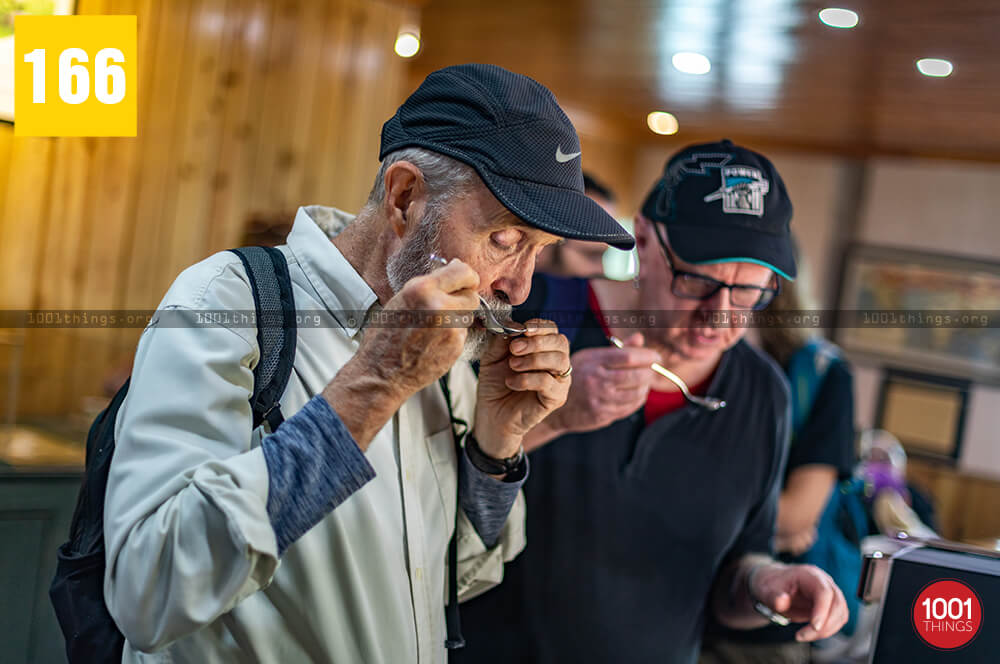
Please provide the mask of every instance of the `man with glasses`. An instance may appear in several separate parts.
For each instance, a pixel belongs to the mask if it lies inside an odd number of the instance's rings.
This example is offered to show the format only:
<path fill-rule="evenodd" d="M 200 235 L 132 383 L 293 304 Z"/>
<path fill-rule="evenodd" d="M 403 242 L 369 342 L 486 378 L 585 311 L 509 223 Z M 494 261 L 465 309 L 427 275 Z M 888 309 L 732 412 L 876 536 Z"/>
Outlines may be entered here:
<path fill-rule="evenodd" d="M 451 661 L 500 662 L 695 662 L 705 625 L 713 620 L 731 628 L 754 629 L 774 620 L 801 623 L 797 638 L 806 642 L 833 635 L 848 618 L 844 598 L 828 575 L 814 567 L 778 564 L 769 555 L 789 434 L 788 389 L 777 365 L 743 340 L 747 316 L 768 306 L 783 280 L 796 277 L 788 229 L 793 210 L 780 176 L 766 157 L 728 142 L 687 147 L 670 160 L 636 218 L 636 238 L 640 264 L 639 289 L 627 284 L 536 276 L 522 315 L 555 319 L 571 341 L 574 379 L 568 400 L 524 438 L 531 451 L 532 476 L 526 485 L 528 546 L 520 558 L 505 569 L 505 583 L 462 607 L 469 647 Z M 692 394 L 688 402 L 678 384 L 661 374 L 671 375 Z M 625 339 L 624 348 L 611 347 L 610 337 Z M 667 370 L 658 374 L 649 368 L 654 361 Z"/>

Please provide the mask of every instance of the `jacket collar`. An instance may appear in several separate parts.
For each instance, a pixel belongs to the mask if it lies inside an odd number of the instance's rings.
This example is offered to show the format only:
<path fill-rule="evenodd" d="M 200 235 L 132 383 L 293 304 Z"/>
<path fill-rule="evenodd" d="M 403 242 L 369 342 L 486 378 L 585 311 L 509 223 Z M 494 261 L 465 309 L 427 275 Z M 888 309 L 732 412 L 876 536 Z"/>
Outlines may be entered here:
<path fill-rule="evenodd" d="M 310 283 L 324 304 L 341 325 L 348 336 L 354 337 L 364 325 L 369 309 L 378 302 L 375 293 L 334 244 L 330 240 L 354 220 L 354 216 L 332 207 L 314 206 L 303 206 L 298 209 L 292 229 L 287 238 L 287 244 Z"/>

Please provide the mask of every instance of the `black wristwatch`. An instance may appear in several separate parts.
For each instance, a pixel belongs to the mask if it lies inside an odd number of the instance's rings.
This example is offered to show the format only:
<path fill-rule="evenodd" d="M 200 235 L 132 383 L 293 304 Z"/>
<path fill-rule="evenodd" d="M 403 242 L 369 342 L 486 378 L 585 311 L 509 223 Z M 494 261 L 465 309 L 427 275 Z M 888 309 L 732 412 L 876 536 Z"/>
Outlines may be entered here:
<path fill-rule="evenodd" d="M 474 467 L 487 474 L 508 476 L 522 469 L 526 457 L 522 446 L 514 456 L 500 459 L 487 455 L 481 448 L 474 435 L 468 433 L 465 438 L 465 449 L 469 459 Z"/>

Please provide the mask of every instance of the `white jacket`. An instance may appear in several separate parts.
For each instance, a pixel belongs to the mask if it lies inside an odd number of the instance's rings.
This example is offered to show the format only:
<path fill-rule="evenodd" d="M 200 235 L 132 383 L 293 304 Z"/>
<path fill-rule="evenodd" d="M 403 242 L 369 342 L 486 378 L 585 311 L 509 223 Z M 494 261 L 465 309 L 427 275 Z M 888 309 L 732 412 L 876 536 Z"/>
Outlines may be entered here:
<path fill-rule="evenodd" d="M 124 662 L 319 662 L 372 663 L 445 662 L 446 553 L 456 511 L 457 464 L 445 401 L 436 383 L 409 399 L 375 437 L 365 455 L 378 474 L 296 542 L 279 558 L 267 510 L 268 470 L 260 446 L 262 430 L 251 431 L 252 370 L 259 358 L 255 327 L 216 316 L 211 324 L 192 326 L 150 325 L 138 343 L 131 386 L 116 423 L 117 445 L 109 477 L 105 507 L 107 558 L 105 597 L 111 613 L 126 636 Z M 285 247 L 300 322 L 294 370 L 280 404 L 288 419 L 325 386 L 358 348 L 360 320 L 338 320 L 333 312 L 378 308 L 375 294 L 328 239 L 352 218 L 329 208 L 300 208 Z M 254 306 L 247 276 L 237 255 L 223 251 L 183 271 L 160 303 L 160 310 L 252 311 Z M 497 545 L 488 551 L 463 512 L 459 522 L 459 591 L 462 598 L 472 597 L 502 580 L 502 567 L 524 547 L 524 501 L 519 494 Z M 457 416 L 472 423 L 476 385 L 472 370 L 462 362 L 451 371 L 451 388 Z"/>

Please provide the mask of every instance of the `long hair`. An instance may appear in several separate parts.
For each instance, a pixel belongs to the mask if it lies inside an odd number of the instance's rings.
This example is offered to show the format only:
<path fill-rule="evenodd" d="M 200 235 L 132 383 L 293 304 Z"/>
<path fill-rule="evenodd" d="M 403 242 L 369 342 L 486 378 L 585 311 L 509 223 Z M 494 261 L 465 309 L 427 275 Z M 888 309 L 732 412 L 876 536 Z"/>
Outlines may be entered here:
<path fill-rule="evenodd" d="M 787 369 L 789 358 L 820 331 L 795 324 L 788 320 L 781 321 L 779 316 L 779 321 L 774 324 L 761 327 L 758 331 L 761 347 L 778 362 L 783 369 Z M 768 307 L 768 311 L 777 313 L 786 312 L 800 312 L 816 308 L 809 294 L 809 273 L 808 268 L 801 259 L 801 253 L 793 239 L 793 248 L 798 266 L 799 277 L 794 281 L 783 281 L 781 290 Z"/>

